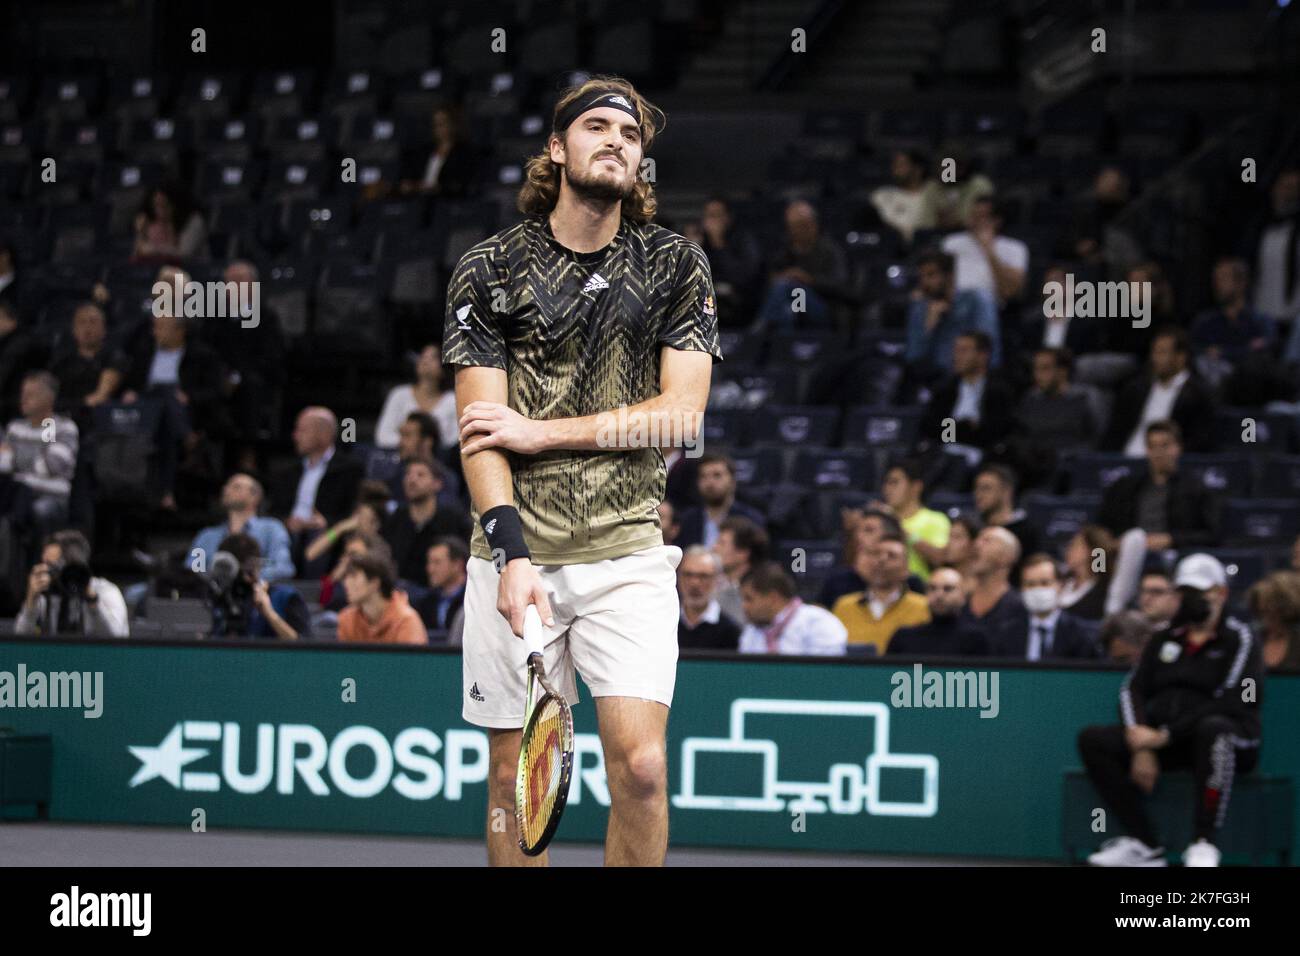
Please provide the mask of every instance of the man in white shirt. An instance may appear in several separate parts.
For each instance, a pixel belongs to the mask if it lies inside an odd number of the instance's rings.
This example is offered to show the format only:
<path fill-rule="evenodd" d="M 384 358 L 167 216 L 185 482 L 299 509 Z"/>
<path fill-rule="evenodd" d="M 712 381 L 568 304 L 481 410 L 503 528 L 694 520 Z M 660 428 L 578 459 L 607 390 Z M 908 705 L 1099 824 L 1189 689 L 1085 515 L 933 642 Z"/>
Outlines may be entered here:
<path fill-rule="evenodd" d="M 1257 250 L 1256 281 L 1254 303 L 1256 310 L 1285 325 L 1293 321 L 1300 312 L 1300 233 L 1300 167 L 1294 166 L 1281 171 L 1274 182 L 1271 194 L 1273 219 L 1261 234 Z"/>
<path fill-rule="evenodd" d="M 816 605 L 804 603 L 797 595 L 794 581 L 780 565 L 774 562 L 767 562 L 751 570 L 742 581 L 741 590 L 745 616 L 748 623 L 741 634 L 739 650 L 744 653 L 773 653 L 787 655 L 815 655 L 836 656 L 846 654 L 847 632 L 843 624 L 829 611 Z"/>
<path fill-rule="evenodd" d="M 1153 331 L 1150 353 L 1150 372 L 1133 380 L 1117 393 L 1108 432 L 1102 444 L 1102 449 L 1122 451 L 1129 458 L 1143 458 L 1146 453 L 1146 428 L 1156 421 L 1174 420 L 1179 423 L 1189 443 L 1188 450 L 1200 453 L 1215 451 L 1214 400 L 1207 387 L 1191 372 L 1188 336 L 1182 328 L 1167 327 Z"/>
<path fill-rule="evenodd" d="M 925 158 L 916 150 L 899 151 L 894 154 L 891 165 L 893 184 L 880 187 L 871 193 L 870 201 L 884 222 L 898 232 L 906 242 L 910 243 L 916 230 L 934 228 L 937 224 L 937 212 L 940 201 L 939 186 L 932 180 L 927 180 Z"/>
<path fill-rule="evenodd" d="M 1023 293 L 1029 260 L 1028 246 L 1019 240 L 999 234 L 1004 222 L 1004 216 L 996 200 L 992 196 L 979 198 L 973 203 L 967 229 L 948 236 L 942 242 L 942 249 L 955 259 L 955 280 L 957 289 L 980 289 L 994 297 L 999 304 L 1018 298 Z"/>

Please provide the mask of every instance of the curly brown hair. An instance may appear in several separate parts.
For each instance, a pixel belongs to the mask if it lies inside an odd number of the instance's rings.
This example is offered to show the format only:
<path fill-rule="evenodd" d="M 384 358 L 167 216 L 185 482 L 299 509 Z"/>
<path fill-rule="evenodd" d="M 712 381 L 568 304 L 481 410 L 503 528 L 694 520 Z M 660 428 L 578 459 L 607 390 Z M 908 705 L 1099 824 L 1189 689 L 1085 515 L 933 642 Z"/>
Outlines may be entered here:
<path fill-rule="evenodd" d="M 633 102 L 640 117 L 641 146 L 644 154 L 648 152 L 656 135 L 666 125 L 663 111 L 643 97 L 626 79 L 611 75 L 594 75 L 585 82 L 566 91 L 555 107 L 552 124 L 574 101 L 600 90 L 616 91 Z M 525 180 L 518 194 L 517 207 L 523 214 L 545 216 L 555 208 L 559 196 L 561 176 L 560 167 L 550 159 L 550 141 L 552 137 L 563 140 L 566 132 L 558 132 L 553 129 L 541 151 L 528 160 L 525 171 Z M 658 207 L 653 185 L 638 173 L 632 193 L 622 200 L 621 217 L 640 223 L 651 222 Z"/>

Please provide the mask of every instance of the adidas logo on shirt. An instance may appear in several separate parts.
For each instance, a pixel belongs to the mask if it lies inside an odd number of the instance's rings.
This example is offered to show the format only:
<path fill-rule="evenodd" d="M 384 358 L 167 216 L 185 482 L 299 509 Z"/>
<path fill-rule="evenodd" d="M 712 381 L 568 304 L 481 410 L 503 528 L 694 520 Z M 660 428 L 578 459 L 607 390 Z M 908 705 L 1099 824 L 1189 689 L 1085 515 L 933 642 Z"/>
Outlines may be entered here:
<path fill-rule="evenodd" d="M 587 281 L 582 290 L 583 294 L 609 288 L 609 283 L 598 273 L 593 273 Z"/>
<path fill-rule="evenodd" d="M 467 331 L 471 330 L 471 326 L 468 324 L 467 319 L 471 310 L 471 306 L 467 304 L 456 310 L 456 314 L 458 321 L 458 329 Z"/>
<path fill-rule="evenodd" d="M 473 700 L 480 702 L 485 701 L 485 698 L 478 689 L 476 681 L 470 688 L 469 695 Z"/>

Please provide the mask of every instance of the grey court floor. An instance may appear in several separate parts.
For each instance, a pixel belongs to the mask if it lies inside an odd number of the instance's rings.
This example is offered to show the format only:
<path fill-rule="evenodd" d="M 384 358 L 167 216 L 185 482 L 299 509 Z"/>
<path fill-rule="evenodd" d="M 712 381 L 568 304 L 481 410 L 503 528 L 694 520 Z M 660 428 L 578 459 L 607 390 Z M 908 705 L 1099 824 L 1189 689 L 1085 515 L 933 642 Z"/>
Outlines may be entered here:
<path fill-rule="evenodd" d="M 151 827 L 16 822 L 0 824 L 0 866 L 252 866 L 485 866 L 486 862 L 482 842 L 458 839 L 244 830 L 211 831 L 202 834 Z M 1044 865 L 1038 862 L 756 851 L 711 848 L 669 848 L 668 866 L 935 866 Z M 604 853 L 599 845 L 557 843 L 550 848 L 552 866 L 600 866 Z"/>

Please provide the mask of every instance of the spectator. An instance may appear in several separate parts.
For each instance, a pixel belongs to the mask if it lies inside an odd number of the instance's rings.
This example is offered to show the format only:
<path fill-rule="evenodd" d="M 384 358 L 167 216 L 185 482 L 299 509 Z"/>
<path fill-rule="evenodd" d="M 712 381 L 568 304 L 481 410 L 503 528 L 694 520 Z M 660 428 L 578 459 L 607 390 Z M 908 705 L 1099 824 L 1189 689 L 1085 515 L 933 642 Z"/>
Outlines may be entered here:
<path fill-rule="evenodd" d="M 788 573 L 776 562 L 766 562 L 750 570 L 742 579 L 742 597 L 746 624 L 740 636 L 739 650 L 744 653 L 777 653 L 785 655 L 841 655 L 845 653 L 847 634 L 843 624 L 829 611 L 816 605 L 804 603 L 797 595 L 794 582 Z"/>
<path fill-rule="evenodd" d="M 449 535 L 437 538 L 428 550 L 426 558 L 425 577 L 430 590 L 413 605 L 428 631 L 449 631 L 452 622 L 463 606 L 467 576 L 466 567 L 469 556 L 468 546 L 464 540 Z"/>
<path fill-rule="evenodd" d="M 725 328 L 750 325 L 757 305 L 754 292 L 761 287 L 761 253 L 758 243 L 751 233 L 734 226 L 731 211 L 726 200 L 715 196 L 706 201 L 701 215 L 699 244 L 708 258 L 716 296 L 719 326 Z"/>
<path fill-rule="evenodd" d="M 985 465 L 976 475 L 973 488 L 974 504 L 985 527 L 1003 527 L 1016 536 L 1022 556 L 1034 553 L 1040 548 L 1040 533 L 1024 510 L 1016 507 L 1017 477 L 1014 471 L 1006 465 Z"/>
<path fill-rule="evenodd" d="M 1054 466 L 1058 452 L 1090 448 L 1097 438 L 1099 430 L 1089 395 L 1071 383 L 1074 363 L 1073 356 L 1066 348 L 1040 348 L 1035 352 L 1033 360 L 1033 387 L 1022 397 L 1016 413 L 1016 434 L 1023 437 L 1033 458 L 1046 462 L 1047 469 Z"/>
<path fill-rule="evenodd" d="M 160 508 L 176 510 L 175 487 L 179 463 L 179 447 L 183 443 L 191 464 L 198 461 L 204 436 L 220 439 L 234 432 L 224 401 L 225 374 L 215 352 L 189 333 L 189 320 L 171 315 L 168 309 L 152 318 L 152 338 L 139 340 L 132 355 L 123 385 L 122 401 L 128 405 L 144 398 L 157 403 L 161 411 L 157 435 L 159 447 L 159 479 L 162 491 Z"/>
<path fill-rule="evenodd" d="M 1108 840 L 1088 861 L 1099 866 L 1164 865 L 1165 850 L 1142 804 L 1142 794 L 1153 792 L 1160 770 L 1191 769 L 1196 783 L 1194 801 L 1195 839 L 1183 854 L 1184 866 L 1217 866 L 1221 856 L 1213 841 L 1224 820 L 1235 774 L 1249 772 L 1257 762 L 1261 735 L 1257 693 L 1242 693 L 1244 680 L 1257 688 L 1264 677 L 1260 649 L 1247 627 L 1224 613 L 1229 595 L 1223 565 L 1207 554 L 1193 554 L 1179 562 L 1174 579 L 1181 596 L 1179 609 L 1169 626 L 1154 633 L 1120 690 L 1121 726 L 1090 726 L 1079 733 L 1078 748 L 1092 783 L 1129 835 Z"/>
<path fill-rule="evenodd" d="M 16 303 L 0 298 L 0 413 L 6 421 L 18 412 L 20 391 L 23 380 L 32 372 L 44 369 L 49 359 L 48 350 L 39 339 L 20 327 Z"/>
<path fill-rule="evenodd" d="M 715 594 L 723 570 L 717 553 L 699 545 L 693 545 L 686 550 L 678 569 L 678 586 L 681 606 L 678 634 L 679 646 L 683 648 L 737 650 L 741 628 L 734 620 L 723 613 Z"/>
<path fill-rule="evenodd" d="M 1138 595 L 1138 610 L 1155 629 L 1166 626 L 1177 611 L 1179 600 L 1178 593 L 1173 584 L 1172 574 L 1162 569 L 1147 569 L 1142 574 Z"/>
<path fill-rule="evenodd" d="M 1107 606 L 1110 611 L 1126 607 L 1134 592 L 1148 553 L 1212 545 L 1218 542 L 1218 508 L 1216 498 L 1196 476 L 1178 470 L 1182 450 L 1182 431 L 1175 422 L 1155 421 L 1146 428 L 1147 468 L 1117 479 L 1105 491 L 1098 515 L 1098 522 L 1119 538 L 1117 563 Z"/>
<path fill-rule="evenodd" d="M 991 297 L 1000 304 L 1020 298 L 1024 291 L 1029 257 L 1028 247 L 1022 241 L 1000 234 L 1005 222 L 1004 206 L 992 196 L 983 196 L 972 202 L 966 230 L 946 236 L 941 248 L 955 259 L 955 286 L 958 291 L 969 289 L 977 290 Z"/>
<path fill-rule="evenodd" d="M 278 417 L 279 401 L 285 380 L 285 344 L 282 324 L 277 311 L 258 294 L 255 315 L 246 317 L 240 314 L 238 295 L 244 290 L 256 288 L 260 281 L 257 266 L 245 260 L 235 260 L 227 266 L 222 277 L 229 293 L 227 315 L 210 317 L 201 330 L 228 370 L 227 382 L 233 422 L 237 424 L 239 437 L 250 440 L 279 427 Z"/>
<path fill-rule="evenodd" d="M 1293 571 L 1278 571 L 1256 582 L 1248 591 L 1248 606 L 1262 642 L 1261 654 L 1264 665 L 1271 670 L 1282 668 L 1293 670 L 1300 669 L 1300 574 Z"/>
<path fill-rule="evenodd" d="M 901 535 L 886 534 L 869 550 L 861 550 L 857 557 L 858 572 L 869 583 L 865 591 L 842 596 L 834 605 L 833 613 L 847 629 L 849 645 L 883 656 L 893 635 L 899 628 L 926 623 L 930 619 L 925 597 L 906 588 L 908 574 L 907 545 Z"/>
<path fill-rule="evenodd" d="M 388 392 L 375 430 L 375 445 L 381 448 L 398 448 L 400 444 L 399 430 L 413 412 L 423 412 L 431 416 L 437 424 L 437 439 L 431 453 L 435 454 L 443 448 L 458 447 L 460 434 L 454 389 L 444 386 L 444 372 L 440 348 L 431 343 L 420 352 L 415 364 L 416 379 L 414 383 L 395 386 Z"/>
<path fill-rule="evenodd" d="M 676 543 L 680 533 L 680 526 L 676 520 L 674 507 L 671 502 L 666 499 L 659 503 L 657 510 L 659 518 L 659 524 L 665 545 L 672 545 Z"/>
<path fill-rule="evenodd" d="M 293 433 L 294 446 L 299 457 L 292 467 L 277 474 L 271 484 L 271 512 L 282 519 L 295 540 L 295 549 L 299 554 L 309 539 L 345 517 L 352 511 L 364 467 L 353 455 L 338 452 L 335 442 L 338 426 L 337 419 L 329 409 L 317 405 L 302 409 L 297 418 Z M 295 563 L 306 577 L 320 572 L 298 561 L 295 554 Z"/>
<path fill-rule="evenodd" d="M 208 239 L 206 222 L 188 192 L 176 181 L 157 187 L 149 193 L 145 204 L 135 219 L 135 243 L 133 257 L 136 261 L 151 259 L 208 259 Z"/>
<path fill-rule="evenodd" d="M 966 595 L 961 574 L 954 568 L 943 566 L 933 570 L 927 583 L 927 604 L 930 616 L 930 622 L 898 629 L 890 641 L 886 653 L 891 656 L 986 656 L 989 652 L 988 640 L 983 631 L 970 623 L 961 613 L 966 601 Z"/>
<path fill-rule="evenodd" d="M 755 567 L 767 559 L 769 539 L 764 529 L 750 519 L 737 515 L 722 520 L 713 549 L 717 555 L 722 568 L 723 578 L 716 592 L 716 597 L 725 615 L 739 623 L 745 622 L 741 584 L 744 577 Z M 679 538 L 678 546 L 682 546 Z"/>
<path fill-rule="evenodd" d="M 369 554 L 351 558 L 343 579 L 349 606 L 340 613 L 338 621 L 338 640 L 345 642 L 427 644 L 428 636 L 420 616 L 410 605 L 406 593 L 395 589 L 395 570 L 392 564 L 381 556 Z"/>
<path fill-rule="evenodd" d="M 1037 290 L 1038 298 L 1022 312 L 1019 344 L 1022 351 L 1033 352 L 1042 349 L 1067 349 L 1075 355 L 1083 355 L 1101 350 L 1102 342 L 1095 318 L 1076 316 L 1071 303 L 1068 307 L 1064 296 L 1057 296 L 1054 290 L 1064 289 L 1067 283 L 1067 269 L 1059 264 L 1051 264 L 1044 272 L 1042 287 Z"/>
<path fill-rule="evenodd" d="M 843 509 L 844 532 L 843 563 L 832 569 L 825 579 L 818 601 L 823 607 L 832 608 L 841 596 L 866 590 L 868 581 L 857 572 L 857 555 L 874 548 L 875 544 L 886 534 L 905 537 L 902 526 L 894 515 L 883 510 L 883 506 L 878 501 L 864 511 L 853 509 Z M 924 588 L 919 578 L 911 576 L 908 583 L 909 589 L 920 591 Z"/>
<path fill-rule="evenodd" d="M 465 198 L 473 191 L 478 179 L 480 160 L 474 147 L 466 140 L 460 109 L 454 106 L 445 104 L 435 108 L 432 113 L 433 151 L 426 157 L 412 157 L 407 164 L 408 177 L 401 181 L 399 189 L 402 194 L 426 194 L 451 199 Z"/>
<path fill-rule="evenodd" d="M 934 228 L 938 225 L 937 216 L 941 201 L 941 191 L 938 184 L 926 176 L 927 160 L 918 150 L 901 150 L 894 153 L 891 164 L 893 184 L 879 187 L 871 193 L 870 202 L 883 222 L 899 233 L 905 243 L 910 244 L 917 230 Z"/>
<path fill-rule="evenodd" d="M 1133 610 L 1122 610 L 1107 617 L 1102 624 L 1100 634 L 1101 647 L 1107 659 L 1131 666 L 1136 663 L 1151 635 L 1157 629 L 1148 618 L 1139 611 Z"/>
<path fill-rule="evenodd" d="M 197 552 L 204 555 L 204 565 L 208 567 L 224 539 L 231 535 L 246 534 L 258 544 L 262 580 L 269 582 L 292 579 L 296 573 L 291 554 L 291 544 L 289 534 L 283 523 L 275 518 L 258 514 L 264 495 L 260 482 L 246 474 L 238 473 L 230 477 L 222 488 L 221 507 L 227 517 L 223 523 L 204 528 L 195 537 L 191 545 L 191 554 Z"/>
<path fill-rule="evenodd" d="M 1110 571 L 1117 547 L 1114 537 L 1104 528 L 1097 525 L 1085 525 L 1072 536 L 1065 549 L 1065 563 L 1068 575 L 1061 592 L 1061 606 L 1080 620 L 1100 622 L 1107 612 L 1110 586 Z"/>
<path fill-rule="evenodd" d="M 257 639 L 309 640 L 313 637 L 311 615 L 304 598 L 295 588 L 284 584 L 268 584 L 263 567 L 262 553 L 258 541 L 249 534 L 242 532 L 228 535 L 220 541 L 217 550 L 231 554 L 239 563 L 239 575 L 228 591 L 226 600 L 213 602 L 213 637 L 245 637 Z"/>
<path fill-rule="evenodd" d="M 410 459 L 405 465 L 404 484 L 406 503 L 389 515 L 381 533 L 391 547 L 398 577 L 408 582 L 417 582 L 424 576 L 427 552 L 436 538 L 449 535 L 468 540 L 471 529 L 469 516 L 458 507 L 439 506 L 437 496 L 442 484 L 442 468 L 431 459 Z"/>
<path fill-rule="evenodd" d="M 990 653 L 996 656 L 1017 656 L 1021 651 L 1019 644 L 1028 627 L 1027 611 L 1020 597 L 1010 584 L 1010 574 L 1021 558 L 1019 544 L 1014 534 L 1003 527 L 985 527 L 975 539 L 975 560 L 973 566 L 974 586 L 962 611 L 963 623 L 982 630 L 988 638 Z"/>
<path fill-rule="evenodd" d="M 1142 458 L 1145 452 L 1146 428 L 1153 422 L 1172 419 L 1189 438 L 1188 450 L 1195 452 L 1214 452 L 1214 431 L 1215 409 L 1212 394 L 1189 367 L 1189 353 L 1186 332 L 1176 328 L 1164 328 L 1155 332 L 1151 340 L 1150 371 L 1135 378 L 1118 391 L 1108 432 L 1102 444 L 1103 450 L 1122 451 L 1130 458 Z"/>
<path fill-rule="evenodd" d="M 958 571 L 962 578 L 964 591 L 968 592 L 973 587 L 974 541 L 979 532 L 983 529 L 983 524 L 973 515 L 963 513 L 951 519 L 949 538 L 941 563 Z"/>
<path fill-rule="evenodd" d="M 922 416 L 920 432 L 927 447 L 937 447 L 950 456 L 949 463 L 965 462 L 967 468 L 974 467 L 990 451 L 1005 439 L 1014 426 L 1014 395 L 1005 381 L 989 373 L 990 342 L 983 333 L 974 332 L 957 335 L 953 349 L 953 376 L 935 388 Z M 958 486 L 964 486 L 965 480 L 957 480 Z"/>
<path fill-rule="evenodd" d="M 1059 600 L 1061 582 L 1055 560 L 1048 554 L 1040 552 L 1027 557 L 1021 567 L 1021 597 L 1029 614 L 1027 630 L 1009 650 L 1009 655 L 1032 661 L 1075 658 L 1091 659 L 1099 656 L 1096 627 L 1062 609 Z"/>
<path fill-rule="evenodd" d="M 348 561 L 355 556 L 370 554 L 380 556 L 391 564 L 392 560 L 391 550 L 388 545 L 377 532 L 370 532 L 359 528 L 345 535 L 341 556 L 329 573 L 322 576 L 319 602 L 323 610 L 329 612 L 340 612 L 347 604 L 346 593 L 342 583 L 348 568 Z M 364 504 L 358 507 L 372 508 L 374 504 Z"/>
<path fill-rule="evenodd" d="M 306 547 L 304 553 L 304 560 L 309 564 L 315 563 L 334 552 L 340 542 L 346 540 L 347 536 L 356 532 L 380 535 L 389 515 L 386 505 L 387 498 L 367 497 L 361 493 L 357 506 L 349 517 L 334 524 L 322 534 L 315 537 Z"/>
<path fill-rule="evenodd" d="M 713 547 L 718 538 L 723 521 L 730 516 L 745 517 L 761 527 L 766 521 L 760 513 L 735 499 L 736 484 L 734 463 L 724 455 L 707 454 L 699 457 L 696 485 L 702 505 L 685 509 L 680 516 L 677 545 L 684 548 L 697 544 Z"/>
<path fill-rule="evenodd" d="M 788 204 L 785 211 L 785 242 L 773 259 L 770 284 L 757 321 L 761 325 L 774 328 L 794 326 L 825 327 L 832 323 L 831 309 L 835 301 L 843 297 L 848 277 L 847 259 L 839 246 L 821 231 L 816 210 L 807 201 L 797 200 Z M 803 293 L 802 320 L 797 309 L 797 290 Z"/>
<path fill-rule="evenodd" d="M 1276 330 L 1272 319 L 1251 307 L 1248 300 L 1250 283 L 1248 264 L 1240 257 L 1224 256 L 1216 261 L 1212 276 L 1212 285 L 1216 308 L 1202 313 L 1192 325 L 1190 343 L 1197 355 L 1204 376 L 1204 365 L 1216 366 L 1223 365 L 1218 374 L 1207 376 L 1210 381 L 1222 380 L 1230 370 L 1254 353 L 1265 353 L 1276 344 Z"/>
<path fill-rule="evenodd" d="M 1118 278 L 1143 259 L 1142 249 L 1130 232 L 1116 224 L 1117 218 L 1130 199 L 1130 184 L 1127 175 L 1116 166 L 1106 166 L 1099 170 L 1090 191 L 1083 199 L 1071 230 L 1071 237 L 1064 258 L 1081 260 L 1087 268 L 1108 278 Z"/>
<path fill-rule="evenodd" d="M 1286 326 L 1295 327 L 1295 317 L 1300 314 L 1300 166 L 1291 165 L 1279 172 L 1270 191 L 1272 218 L 1260 236 L 1256 252 L 1256 282 L 1254 290 L 1254 306 L 1259 312 L 1269 316 Z"/>
<path fill-rule="evenodd" d="M 922 581 L 926 580 L 931 567 L 943 561 L 950 530 L 950 521 L 944 513 L 925 508 L 922 502 L 925 487 L 921 464 L 913 458 L 892 464 L 886 471 L 882 485 L 882 496 L 905 533 L 908 544 L 908 570 Z"/>
<path fill-rule="evenodd" d="M 81 531 L 65 530 L 52 534 L 43 545 L 40 560 L 29 573 L 26 597 L 14 623 L 15 633 L 25 636 L 50 636 L 56 634 L 73 634 L 90 636 L 129 637 L 129 625 L 127 607 L 121 591 L 109 580 L 92 574 L 90 566 L 91 545 Z"/>
<path fill-rule="evenodd" d="M 907 341 L 904 357 L 919 379 L 929 382 L 949 371 L 961 375 L 955 368 L 957 340 L 962 334 L 982 332 L 988 341 L 989 365 L 997 369 L 1001 363 L 1000 331 L 996 305 L 991 296 L 977 289 L 958 290 L 955 285 L 953 256 L 945 252 L 931 249 L 917 258 L 917 287 L 913 292 L 906 319 Z"/>
<path fill-rule="evenodd" d="M 121 386 L 129 361 L 125 353 L 107 346 L 107 327 L 103 310 L 93 302 L 82 302 L 74 312 L 72 322 L 72 345 L 54 356 L 50 369 L 59 382 L 59 408 L 76 422 L 82 433 L 88 433 L 93 423 L 93 409 L 111 400 Z"/>
<path fill-rule="evenodd" d="M 59 383 L 49 372 L 39 371 L 30 374 L 23 380 L 20 400 L 22 416 L 9 423 L 0 446 L 0 474 L 9 473 L 13 481 L 5 495 L 9 499 L 6 511 L 42 537 L 67 520 L 72 480 L 76 467 L 79 444 L 79 434 L 76 424 L 70 419 L 54 413 Z"/>
<path fill-rule="evenodd" d="M 19 287 L 13 243 L 0 235 L 0 303 L 6 303 L 11 305 L 16 309 Z"/>
<path fill-rule="evenodd" d="M 953 183 L 937 181 L 937 227 L 946 230 L 960 229 L 968 223 L 977 204 L 992 197 L 995 191 L 992 181 L 977 168 L 965 148 L 958 144 L 948 144 L 943 147 L 943 155 L 953 161 Z"/>

